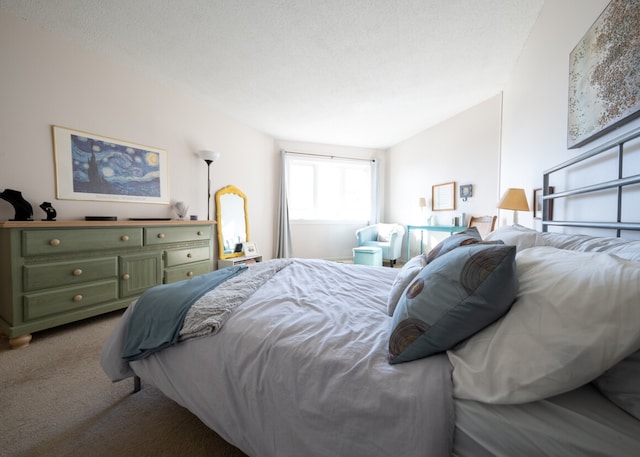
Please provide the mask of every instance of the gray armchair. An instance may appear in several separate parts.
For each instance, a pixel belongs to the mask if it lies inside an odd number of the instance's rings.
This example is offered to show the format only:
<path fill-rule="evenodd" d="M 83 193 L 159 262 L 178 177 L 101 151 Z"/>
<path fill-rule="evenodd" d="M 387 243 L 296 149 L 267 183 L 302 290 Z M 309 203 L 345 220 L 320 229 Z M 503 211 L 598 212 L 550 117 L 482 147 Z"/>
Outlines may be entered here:
<path fill-rule="evenodd" d="M 404 226 L 397 224 L 381 224 L 370 225 L 356 231 L 356 235 L 358 242 L 358 246 L 378 247 L 382 249 L 382 258 L 389 261 L 391 268 L 395 265 L 397 259 L 401 257 L 402 243 L 405 231 Z"/>

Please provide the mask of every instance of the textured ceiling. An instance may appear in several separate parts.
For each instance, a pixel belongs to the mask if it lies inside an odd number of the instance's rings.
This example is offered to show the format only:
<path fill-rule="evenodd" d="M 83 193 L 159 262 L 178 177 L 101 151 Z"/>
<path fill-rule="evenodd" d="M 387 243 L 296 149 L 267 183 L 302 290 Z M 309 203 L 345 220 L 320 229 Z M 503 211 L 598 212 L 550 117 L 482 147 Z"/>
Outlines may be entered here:
<path fill-rule="evenodd" d="M 389 147 L 501 92 L 543 5 L 543 0 L 35 0 L 0 0 L 0 8 L 169 86 L 219 111 L 280 139 L 369 147 Z"/>

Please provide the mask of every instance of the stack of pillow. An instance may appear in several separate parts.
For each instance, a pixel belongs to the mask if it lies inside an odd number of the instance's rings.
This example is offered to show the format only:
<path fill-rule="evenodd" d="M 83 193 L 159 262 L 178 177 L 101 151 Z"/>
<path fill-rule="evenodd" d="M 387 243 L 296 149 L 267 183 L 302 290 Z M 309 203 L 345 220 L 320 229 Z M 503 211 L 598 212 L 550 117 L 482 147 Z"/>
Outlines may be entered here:
<path fill-rule="evenodd" d="M 392 317 L 392 326 L 389 343 L 389 363 L 407 362 L 447 350 L 493 322 L 509 310 L 518 290 L 515 262 L 516 248 L 499 242 L 483 242 L 477 228 L 473 227 L 448 237 L 431 250 L 429 254 L 415 257 L 405 264 L 392 287 L 388 302 L 388 312 Z"/>
<path fill-rule="evenodd" d="M 640 420 L 640 262 L 621 258 L 618 253 L 626 253 L 625 242 L 615 239 L 556 234 L 551 235 L 515 225 L 497 230 L 483 241 L 471 229 L 447 238 L 427 255 L 413 258 L 399 274 L 389 297 L 388 310 L 392 317 L 389 356 L 390 363 L 406 362 L 446 350 L 453 367 L 454 395 L 459 398 L 491 403 L 508 404 L 536 401 L 569 391 L 591 382 L 610 400 Z M 468 288 L 467 272 L 475 269 L 475 287 Z M 479 262 L 471 259 L 479 255 L 493 260 Z M 576 250 L 558 249 L 558 243 Z M 638 242 L 628 241 L 631 252 Z M 482 263 L 485 270 L 477 270 L 475 263 Z"/>

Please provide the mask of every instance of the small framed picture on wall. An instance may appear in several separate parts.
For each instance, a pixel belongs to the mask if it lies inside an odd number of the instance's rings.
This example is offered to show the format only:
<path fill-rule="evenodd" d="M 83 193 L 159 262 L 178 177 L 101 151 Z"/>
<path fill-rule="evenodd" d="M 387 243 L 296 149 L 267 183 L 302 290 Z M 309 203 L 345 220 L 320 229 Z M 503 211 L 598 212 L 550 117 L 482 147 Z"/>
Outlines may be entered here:
<path fill-rule="evenodd" d="M 543 219 L 543 188 L 538 188 L 533 190 L 533 217 L 536 219 Z M 549 216 L 548 220 L 553 220 L 553 200 L 549 200 Z M 554 191 L 554 187 L 549 185 L 549 194 L 552 194 Z"/>
<path fill-rule="evenodd" d="M 432 211 L 444 211 L 455 210 L 455 182 L 449 182 L 432 186 Z"/>

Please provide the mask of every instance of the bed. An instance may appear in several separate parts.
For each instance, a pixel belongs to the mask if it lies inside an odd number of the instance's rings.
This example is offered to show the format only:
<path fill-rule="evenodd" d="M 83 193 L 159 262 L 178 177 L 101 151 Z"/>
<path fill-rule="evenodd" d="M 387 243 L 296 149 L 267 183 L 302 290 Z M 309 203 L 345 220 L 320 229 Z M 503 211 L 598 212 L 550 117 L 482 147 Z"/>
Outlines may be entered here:
<path fill-rule="evenodd" d="M 216 277 L 217 287 L 201 289 L 180 312 L 179 325 L 149 346 L 130 336 L 150 333 L 147 326 L 171 324 L 164 307 L 157 317 L 148 311 L 159 297 L 132 303 L 105 344 L 101 366 L 113 382 L 135 377 L 154 386 L 198 417 L 221 436 L 250 456 L 579 456 L 640 456 L 640 241 L 570 233 L 548 232 L 547 228 L 562 225 L 548 217 L 547 202 L 566 196 L 562 192 L 548 193 L 550 181 L 545 174 L 545 215 L 542 232 L 519 226 L 501 227 L 483 240 L 473 228 L 445 239 L 428 254 L 414 257 L 401 268 L 385 268 L 308 259 L 277 259 L 227 272 L 226 277 Z M 640 225 L 618 221 L 623 230 L 639 230 Z"/>

